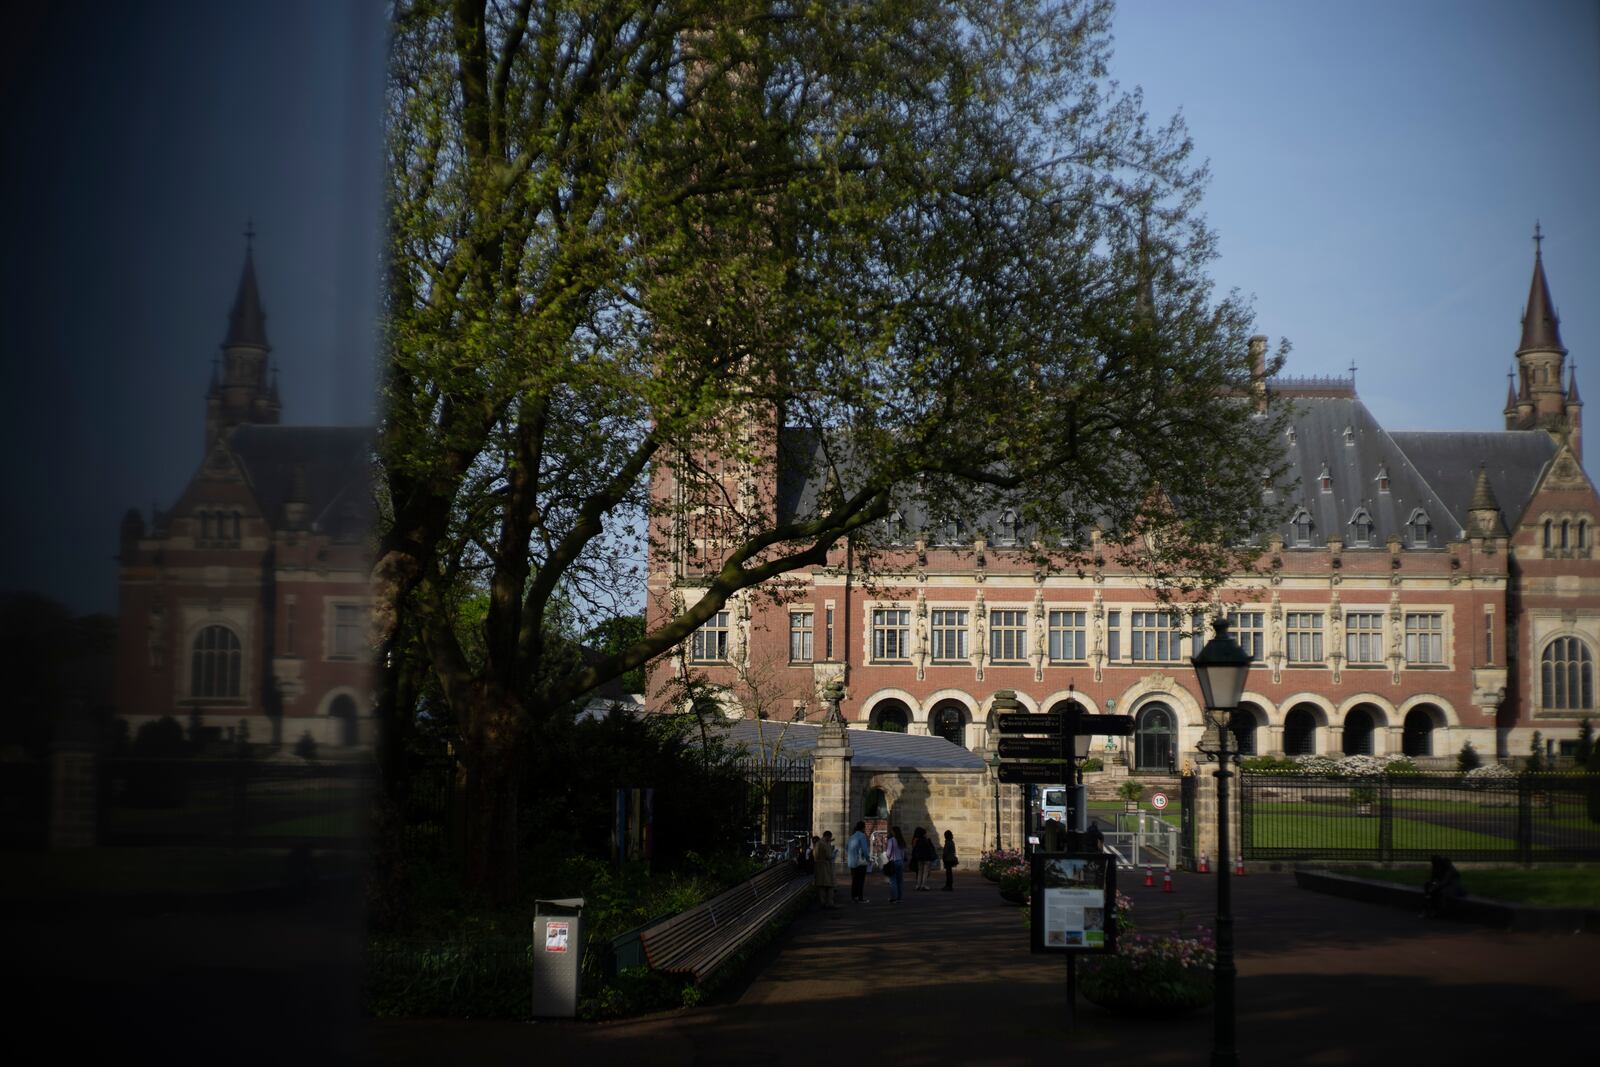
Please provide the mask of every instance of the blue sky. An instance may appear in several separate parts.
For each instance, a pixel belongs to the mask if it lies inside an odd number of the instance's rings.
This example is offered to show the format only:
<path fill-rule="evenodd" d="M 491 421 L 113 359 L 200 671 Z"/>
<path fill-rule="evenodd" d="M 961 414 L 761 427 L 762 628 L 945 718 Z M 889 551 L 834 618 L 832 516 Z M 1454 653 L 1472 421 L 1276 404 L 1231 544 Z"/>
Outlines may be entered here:
<path fill-rule="evenodd" d="M 1342 374 L 1355 362 L 1359 395 L 1388 430 L 1498 429 L 1532 267 L 1534 222 L 1543 225 L 1545 265 L 1565 344 L 1578 366 L 1580 391 L 1600 397 L 1600 4 L 1543 0 L 1535 3 L 1343 0 L 1339 3 L 1127 1 L 1117 11 L 1112 74 L 1125 85 L 1140 84 L 1152 119 L 1182 110 L 1199 155 L 1213 170 L 1204 210 L 1220 237 L 1220 258 L 1211 271 L 1219 287 L 1253 295 L 1260 331 L 1293 343 L 1287 374 Z"/>
<path fill-rule="evenodd" d="M 0 41 L 0 73 L 13 165 L 1 180 L 14 211 L 0 258 L 0 286 L 14 302 L 0 321 L 9 404 L 0 432 L 11 471 L 0 517 L 0 586 L 41 588 L 81 610 L 114 610 L 117 520 L 128 507 L 170 506 L 200 460 L 205 387 L 237 281 L 246 219 L 255 219 L 257 266 L 289 422 L 342 425 L 372 420 L 373 331 L 378 287 L 383 6 L 378 0 L 246 2 L 36 5 L 23 10 Z M 1260 331 L 1293 342 L 1290 374 L 1340 374 L 1356 362 L 1359 394 L 1389 429 L 1497 429 L 1529 279 L 1535 218 L 1546 231 L 1545 260 L 1565 339 L 1593 404 L 1600 404 L 1600 81 L 1600 6 L 1593 2 L 1193 2 L 1129 0 L 1116 15 L 1113 76 L 1144 88 L 1153 119 L 1181 109 L 1212 176 L 1204 209 L 1221 238 L 1216 283 L 1253 295 Z"/>

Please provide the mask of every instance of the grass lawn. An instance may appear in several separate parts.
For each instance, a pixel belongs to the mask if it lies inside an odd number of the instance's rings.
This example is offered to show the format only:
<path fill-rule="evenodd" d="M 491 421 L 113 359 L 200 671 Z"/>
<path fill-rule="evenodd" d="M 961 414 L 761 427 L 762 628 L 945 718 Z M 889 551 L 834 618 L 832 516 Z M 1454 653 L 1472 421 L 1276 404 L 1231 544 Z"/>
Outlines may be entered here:
<path fill-rule="evenodd" d="M 1379 847 L 1379 821 L 1376 817 L 1284 815 L 1252 815 L 1249 840 L 1251 848 L 1336 849 L 1375 849 Z M 1393 822 L 1393 848 L 1398 849 L 1417 849 L 1441 851 L 1467 849 L 1515 850 L 1515 839 L 1437 825 L 1424 821 L 1395 818 Z"/>
<path fill-rule="evenodd" d="M 1568 868 L 1496 869 L 1463 869 L 1461 877 L 1469 895 L 1504 901 L 1551 906 L 1600 907 L 1600 865 Z M 1342 865 L 1328 868 L 1333 873 L 1420 887 L 1429 877 L 1430 869 L 1422 866 L 1389 868 Z"/>

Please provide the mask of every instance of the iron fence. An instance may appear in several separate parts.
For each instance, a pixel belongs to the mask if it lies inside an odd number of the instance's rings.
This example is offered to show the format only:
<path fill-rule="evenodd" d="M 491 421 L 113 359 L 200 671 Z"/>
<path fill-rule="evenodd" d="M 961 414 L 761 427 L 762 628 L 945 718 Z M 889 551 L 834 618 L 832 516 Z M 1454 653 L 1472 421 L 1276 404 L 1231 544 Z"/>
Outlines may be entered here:
<path fill-rule="evenodd" d="M 799 837 L 809 840 L 812 830 L 812 765 L 810 760 L 778 758 L 769 759 L 749 758 L 739 761 L 737 767 L 747 786 L 740 794 L 739 825 L 752 852 L 780 853 Z"/>
<path fill-rule="evenodd" d="M 1431 774 L 1359 778 L 1257 773 L 1242 772 L 1239 792 L 1242 850 L 1249 860 L 1424 861 L 1436 853 L 1460 860 L 1518 862 L 1600 860 L 1600 775 L 1527 774 L 1497 778 Z"/>

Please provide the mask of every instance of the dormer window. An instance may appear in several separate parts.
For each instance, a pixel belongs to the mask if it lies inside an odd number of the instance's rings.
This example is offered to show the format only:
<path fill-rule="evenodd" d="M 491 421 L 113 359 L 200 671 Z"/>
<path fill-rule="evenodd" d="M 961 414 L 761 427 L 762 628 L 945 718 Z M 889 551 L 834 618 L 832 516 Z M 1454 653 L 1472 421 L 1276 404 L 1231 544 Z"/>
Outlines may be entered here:
<path fill-rule="evenodd" d="M 947 545 L 957 545 L 962 543 L 963 537 L 963 523 L 958 519 L 950 519 L 943 526 L 944 540 Z"/>
<path fill-rule="evenodd" d="M 1385 493 L 1390 492 L 1390 480 L 1386 466 L 1380 466 L 1376 478 L 1379 491 Z"/>
<path fill-rule="evenodd" d="M 1353 428 L 1348 425 L 1344 429 L 1343 434 L 1345 446 L 1353 446 L 1355 442 Z"/>
<path fill-rule="evenodd" d="M 1019 541 L 1020 525 L 1016 512 L 1011 509 L 1007 509 L 1000 518 L 999 527 L 999 539 L 1002 544 L 1015 544 Z"/>
<path fill-rule="evenodd" d="M 905 527 L 903 514 L 897 509 L 892 511 L 887 520 L 887 525 L 890 543 L 895 544 L 904 544 Z"/>
<path fill-rule="evenodd" d="M 1364 508 L 1359 508 L 1351 518 L 1350 523 L 1352 532 L 1351 541 L 1352 546 L 1370 546 L 1373 540 L 1374 532 L 1374 524 L 1369 512 Z"/>
<path fill-rule="evenodd" d="M 1424 509 L 1417 508 L 1412 512 L 1406 526 L 1406 536 L 1409 547 L 1428 547 L 1431 537 L 1431 523 Z"/>
<path fill-rule="evenodd" d="M 1320 490 L 1325 493 L 1332 491 L 1332 479 L 1328 466 L 1324 463 L 1319 474 L 1319 480 Z"/>
<path fill-rule="evenodd" d="M 1293 543 L 1299 547 L 1309 546 L 1311 542 L 1313 525 L 1312 518 L 1308 510 L 1302 507 L 1296 512 L 1292 521 L 1293 535 Z"/>
<path fill-rule="evenodd" d="M 1291 446 L 1297 444 L 1297 436 L 1295 428 L 1291 426 L 1286 430 L 1288 442 Z"/>

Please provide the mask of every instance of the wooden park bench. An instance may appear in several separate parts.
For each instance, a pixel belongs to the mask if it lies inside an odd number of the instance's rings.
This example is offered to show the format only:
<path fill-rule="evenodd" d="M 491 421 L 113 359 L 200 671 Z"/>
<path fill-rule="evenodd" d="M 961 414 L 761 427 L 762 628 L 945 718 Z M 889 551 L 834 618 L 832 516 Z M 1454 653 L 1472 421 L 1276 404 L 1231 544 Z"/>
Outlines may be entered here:
<path fill-rule="evenodd" d="M 742 948 L 772 920 L 805 895 L 812 885 L 812 876 L 799 871 L 794 862 L 779 862 L 714 898 L 645 929 L 639 935 L 648 964 L 657 971 L 692 975 L 697 985 Z"/>

